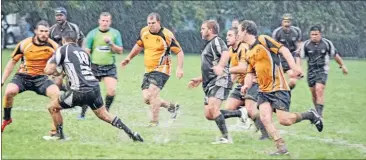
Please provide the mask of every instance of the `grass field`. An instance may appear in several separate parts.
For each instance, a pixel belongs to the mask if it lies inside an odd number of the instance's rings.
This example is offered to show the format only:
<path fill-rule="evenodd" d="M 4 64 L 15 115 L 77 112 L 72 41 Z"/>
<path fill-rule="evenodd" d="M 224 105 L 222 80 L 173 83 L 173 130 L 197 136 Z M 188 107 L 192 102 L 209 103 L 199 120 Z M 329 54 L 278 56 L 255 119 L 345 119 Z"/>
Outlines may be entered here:
<path fill-rule="evenodd" d="M 200 56 L 186 55 L 185 60 L 185 76 L 180 80 L 172 76 L 161 93 L 162 98 L 178 102 L 182 105 L 179 116 L 173 124 L 168 124 L 169 116 L 167 111 L 162 109 L 160 114 L 161 126 L 154 128 L 147 128 L 148 122 L 148 106 L 143 104 L 140 87 L 144 70 L 142 56 L 137 56 L 125 70 L 118 69 L 118 76 L 119 80 L 116 98 L 110 111 L 120 116 L 124 122 L 134 130 L 140 132 L 145 139 L 145 143 L 133 143 L 124 133 L 108 124 L 97 119 L 89 109 L 86 120 L 80 121 L 76 119 L 80 107 L 63 111 L 64 121 L 64 132 L 73 139 L 65 142 L 53 141 L 46 141 L 41 138 L 47 134 L 50 128 L 51 119 L 46 108 L 48 98 L 39 96 L 32 92 L 26 92 L 16 96 L 12 112 L 13 122 L 2 134 L 2 159 L 19 159 L 23 158 L 32 159 L 51 159 L 92 158 L 96 159 L 117 158 L 146 158 L 153 159 L 178 158 L 182 159 L 191 158 L 210 158 L 255 159 L 272 158 L 266 154 L 275 150 L 274 142 L 270 141 L 258 141 L 259 134 L 251 130 L 247 131 L 235 128 L 236 119 L 227 120 L 229 131 L 234 140 L 234 144 L 222 145 L 214 145 L 210 143 L 220 135 L 215 122 L 206 120 L 203 111 L 203 92 L 201 87 L 188 91 L 186 85 L 190 79 L 200 75 Z M 317 132 L 315 127 L 308 122 L 301 123 L 286 127 L 276 124 L 281 130 L 281 134 L 287 143 L 291 156 L 275 157 L 281 159 L 286 158 L 299 159 L 332 158 L 343 159 L 347 158 L 366 159 L 366 82 L 366 61 L 354 61 L 345 61 L 350 71 L 349 76 L 343 76 L 336 63 L 332 60 L 331 69 L 325 95 L 325 126 L 322 133 Z M 297 83 L 298 84 L 292 95 L 291 111 L 304 111 L 309 109 L 312 105 L 309 91 L 305 78 Z M 2 52 L 2 71 L 10 55 L 10 51 L 6 50 Z M 106 89 L 101 84 L 103 97 Z M 174 69 L 176 64 L 176 57 L 173 55 Z M 122 60 L 123 55 L 118 58 L 117 63 Z"/>

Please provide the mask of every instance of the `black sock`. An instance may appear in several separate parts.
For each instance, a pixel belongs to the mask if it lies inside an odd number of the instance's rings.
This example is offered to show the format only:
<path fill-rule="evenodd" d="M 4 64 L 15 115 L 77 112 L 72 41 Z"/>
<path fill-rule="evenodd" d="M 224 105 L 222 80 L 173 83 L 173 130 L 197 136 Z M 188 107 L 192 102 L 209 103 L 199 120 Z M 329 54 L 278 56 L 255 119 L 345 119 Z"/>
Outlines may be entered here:
<path fill-rule="evenodd" d="M 65 138 L 63 132 L 63 124 L 59 124 L 55 127 L 57 127 L 57 133 L 60 135 L 60 139 L 64 139 Z"/>
<path fill-rule="evenodd" d="M 82 108 L 80 115 L 81 117 L 85 117 L 86 112 L 88 108 L 88 105 L 83 105 L 82 107 L 81 105 L 81 110 Z"/>
<path fill-rule="evenodd" d="M 233 117 L 241 117 L 242 115 L 241 111 L 239 110 L 232 110 L 234 111 L 228 110 L 220 110 L 221 114 L 223 115 L 225 119 Z"/>
<path fill-rule="evenodd" d="M 221 114 L 219 116 L 215 118 L 215 121 L 224 138 L 228 138 L 228 133 L 226 125 L 224 116 Z"/>
<path fill-rule="evenodd" d="M 254 117 L 253 120 L 257 129 L 260 131 L 263 137 L 269 137 L 269 136 L 266 130 L 264 125 L 260 119 L 259 115 L 258 115 Z"/>
<path fill-rule="evenodd" d="M 324 105 L 320 104 L 316 104 L 315 108 L 319 115 L 322 116 Z"/>
<path fill-rule="evenodd" d="M 106 109 L 109 111 L 111 105 L 113 101 L 115 96 L 111 96 L 107 95 L 106 98 Z"/>
<path fill-rule="evenodd" d="M 116 116 L 111 123 L 112 125 L 116 127 L 125 131 L 125 133 L 127 133 L 129 135 L 133 135 L 133 132 L 122 122 L 120 118 Z"/>
<path fill-rule="evenodd" d="M 4 115 L 3 119 L 5 120 L 9 120 L 11 117 L 11 111 L 12 107 L 7 107 L 9 108 L 4 108 Z"/>
<path fill-rule="evenodd" d="M 303 120 L 313 120 L 315 118 L 313 113 L 311 112 L 304 112 L 299 114 L 301 115 L 300 120 L 300 121 Z M 297 121 L 299 121 L 298 119 Z"/>

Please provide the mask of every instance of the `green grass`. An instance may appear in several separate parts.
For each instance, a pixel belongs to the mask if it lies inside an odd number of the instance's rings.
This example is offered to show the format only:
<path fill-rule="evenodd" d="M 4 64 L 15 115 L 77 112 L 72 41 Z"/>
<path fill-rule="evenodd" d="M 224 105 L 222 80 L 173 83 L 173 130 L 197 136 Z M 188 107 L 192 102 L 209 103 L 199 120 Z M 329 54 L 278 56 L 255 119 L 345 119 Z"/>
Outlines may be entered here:
<path fill-rule="evenodd" d="M 274 158 L 265 155 L 275 149 L 274 143 L 270 141 L 258 141 L 259 134 L 252 131 L 243 131 L 235 129 L 236 119 L 231 119 L 227 121 L 234 143 L 229 145 L 211 145 L 210 142 L 220 135 L 215 122 L 206 120 L 203 111 L 203 92 L 201 88 L 189 90 L 185 87 L 191 77 L 200 76 L 200 57 L 195 55 L 185 55 L 185 76 L 180 80 L 172 76 L 161 93 L 162 98 L 178 102 L 182 105 L 180 114 L 176 122 L 168 127 L 169 114 L 163 108 L 160 115 L 161 125 L 155 128 L 145 128 L 149 121 L 148 106 L 143 103 L 140 87 L 144 70 L 142 56 L 137 56 L 125 70 L 118 69 L 118 76 L 119 80 L 116 98 L 110 111 L 120 116 L 124 122 L 134 130 L 140 132 L 145 139 L 145 143 L 133 143 L 124 133 L 108 124 L 97 119 L 89 109 L 85 122 L 76 120 L 79 108 L 63 111 L 65 133 L 72 137 L 71 141 L 62 142 L 54 141 L 44 141 L 41 137 L 47 134 L 50 128 L 51 119 L 46 109 L 48 98 L 39 96 L 32 92 L 26 92 L 16 96 L 12 113 L 13 121 L 2 134 L 2 158 L 7 159 L 14 158 L 19 159 L 23 158 L 44 159 L 64 158 L 68 159 L 75 158 L 92 158 L 96 159 L 117 158 L 157 158 L 161 159 L 168 158 L 226 158 L 237 159 L 246 158 L 251 159 Z M 296 159 L 303 158 L 311 159 L 318 158 L 349 158 L 366 159 L 366 117 L 366 73 L 365 75 L 366 61 L 354 61 L 345 61 L 350 71 L 349 76 L 343 76 L 336 63 L 332 61 L 325 97 L 325 127 L 323 133 L 318 133 L 315 127 L 306 122 L 287 127 L 276 124 L 281 130 L 281 134 L 287 143 L 291 156 L 279 157 Z M 298 84 L 292 95 L 291 111 L 304 111 L 312 107 L 310 94 L 305 78 L 297 83 Z M 6 50 L 2 52 L 2 71 L 10 55 L 10 51 Z M 102 94 L 105 95 L 105 87 L 102 83 Z M 123 55 L 118 57 L 118 63 L 122 60 Z M 174 68 L 177 57 L 173 56 Z M 171 140 L 164 143 L 164 138 Z"/>

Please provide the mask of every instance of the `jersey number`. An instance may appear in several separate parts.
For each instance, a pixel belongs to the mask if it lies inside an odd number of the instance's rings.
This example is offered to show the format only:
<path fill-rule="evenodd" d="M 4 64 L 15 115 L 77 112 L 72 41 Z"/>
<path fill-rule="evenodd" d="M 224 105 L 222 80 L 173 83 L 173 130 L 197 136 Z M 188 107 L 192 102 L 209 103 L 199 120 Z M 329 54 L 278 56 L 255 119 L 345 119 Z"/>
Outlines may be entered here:
<path fill-rule="evenodd" d="M 86 53 L 82 51 L 75 51 L 73 52 L 78 58 L 80 63 L 86 65 L 90 66 L 88 65 L 90 65 L 89 59 L 87 53 Z"/>

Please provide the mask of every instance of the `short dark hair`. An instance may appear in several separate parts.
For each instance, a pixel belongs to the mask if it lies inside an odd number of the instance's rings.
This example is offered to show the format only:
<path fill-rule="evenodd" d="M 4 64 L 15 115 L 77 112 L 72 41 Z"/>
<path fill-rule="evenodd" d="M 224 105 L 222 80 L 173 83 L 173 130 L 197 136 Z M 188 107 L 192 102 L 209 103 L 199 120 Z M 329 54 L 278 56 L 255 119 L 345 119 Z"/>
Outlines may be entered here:
<path fill-rule="evenodd" d="M 157 21 L 160 21 L 161 19 L 160 14 L 155 12 L 153 12 L 149 14 L 148 17 L 148 18 L 152 17 L 156 18 Z"/>
<path fill-rule="evenodd" d="M 77 35 L 75 31 L 69 30 L 71 31 L 67 31 L 62 34 L 62 37 L 65 41 L 70 42 L 76 42 L 77 40 Z"/>
<path fill-rule="evenodd" d="M 100 15 L 100 17 L 105 16 L 110 16 L 112 20 L 112 16 L 111 13 L 107 12 L 102 12 Z"/>
<path fill-rule="evenodd" d="M 213 34 L 218 34 L 220 30 L 220 28 L 218 22 L 215 20 L 208 20 L 203 23 L 206 24 L 208 28 L 208 29 L 212 29 L 213 30 Z"/>
<path fill-rule="evenodd" d="M 315 25 L 311 27 L 310 30 L 311 31 L 319 31 L 321 34 L 322 30 L 322 29 L 320 25 Z"/>
<path fill-rule="evenodd" d="M 235 34 L 236 36 L 238 33 L 238 28 L 236 27 L 232 27 L 228 30 L 231 31 L 233 31 Z"/>
<path fill-rule="evenodd" d="M 37 22 L 36 25 L 35 29 L 38 29 L 39 25 L 40 26 L 50 27 L 48 22 L 44 20 L 41 20 Z"/>
<path fill-rule="evenodd" d="M 256 36 L 258 32 L 257 29 L 257 25 L 255 24 L 256 23 L 250 20 L 245 20 L 240 23 L 242 31 L 246 31 L 244 30 L 248 31 L 246 32 L 252 35 Z"/>

